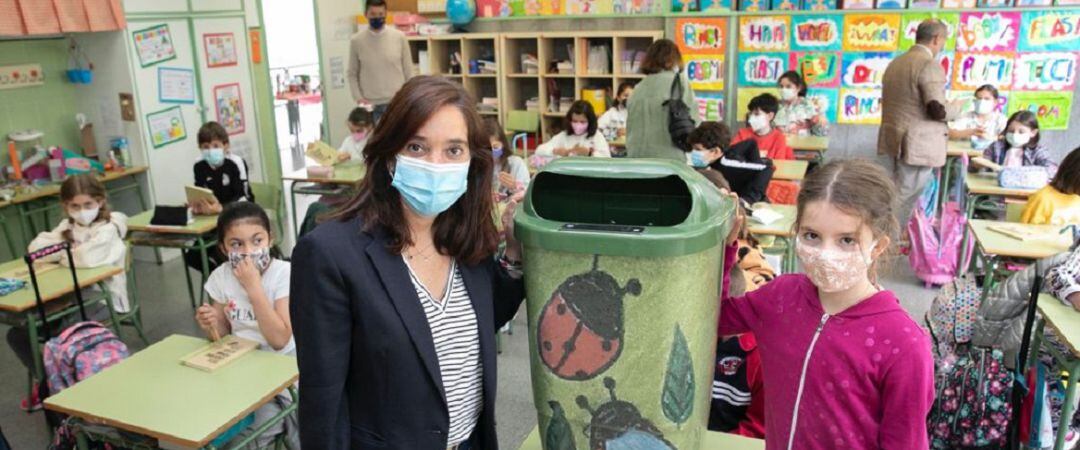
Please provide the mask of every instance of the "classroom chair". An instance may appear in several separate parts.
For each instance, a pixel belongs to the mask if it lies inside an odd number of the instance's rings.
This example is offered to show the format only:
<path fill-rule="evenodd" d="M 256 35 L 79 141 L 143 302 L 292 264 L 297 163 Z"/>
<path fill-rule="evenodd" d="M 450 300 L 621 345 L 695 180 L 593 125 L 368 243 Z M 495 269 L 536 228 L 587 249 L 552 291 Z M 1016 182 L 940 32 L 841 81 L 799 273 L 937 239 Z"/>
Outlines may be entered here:
<path fill-rule="evenodd" d="M 534 111 L 510 110 L 507 116 L 505 128 L 512 133 L 511 144 L 511 148 L 512 152 L 528 160 L 528 136 L 530 133 L 535 135 L 538 133 L 540 125 L 540 117 L 538 112 Z"/>
<path fill-rule="evenodd" d="M 256 200 L 256 203 L 266 211 L 270 218 L 272 223 L 272 230 L 275 238 L 274 243 L 279 245 L 282 240 L 285 232 L 283 214 L 285 209 L 283 191 L 281 187 L 273 184 L 251 182 L 249 185 Z"/>
<path fill-rule="evenodd" d="M 1007 201 L 1005 203 L 1005 221 L 1008 222 L 1018 223 L 1026 206 L 1026 202 Z"/>

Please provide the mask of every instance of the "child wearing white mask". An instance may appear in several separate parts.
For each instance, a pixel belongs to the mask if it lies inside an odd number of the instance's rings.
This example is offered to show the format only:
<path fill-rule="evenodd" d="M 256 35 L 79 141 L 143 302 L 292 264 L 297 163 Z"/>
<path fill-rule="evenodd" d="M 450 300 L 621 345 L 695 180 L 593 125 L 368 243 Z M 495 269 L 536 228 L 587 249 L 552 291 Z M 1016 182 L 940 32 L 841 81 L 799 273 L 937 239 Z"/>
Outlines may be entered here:
<path fill-rule="evenodd" d="M 779 108 L 779 103 L 776 97 L 770 94 L 762 94 L 753 98 L 748 105 L 747 126 L 740 129 L 732 140 L 732 145 L 753 138 L 757 143 L 759 149 L 764 157 L 776 160 L 790 160 L 795 159 L 793 149 L 787 145 L 784 133 L 772 125 Z"/>
<path fill-rule="evenodd" d="M 781 75 L 777 82 L 780 89 L 780 105 L 774 121 L 775 125 L 784 133 L 790 135 L 800 135 L 827 136 L 829 128 L 828 120 L 823 113 L 807 96 L 808 86 L 798 71 L 788 71 Z"/>
<path fill-rule="evenodd" d="M 975 98 L 973 110 L 964 113 L 960 118 L 949 124 L 949 138 L 955 140 L 970 140 L 974 149 L 983 150 L 990 146 L 1004 132 L 1006 125 L 1006 119 L 1004 115 L 997 111 L 1000 96 L 998 90 L 990 84 L 979 87 L 974 94 Z"/>
<path fill-rule="evenodd" d="M 566 115 L 564 130 L 537 148 L 535 155 L 549 160 L 556 157 L 575 156 L 612 157 L 606 138 L 598 130 L 598 121 L 592 105 L 585 101 L 579 100 L 574 102 Z"/>
<path fill-rule="evenodd" d="M 372 113 L 368 108 L 356 107 L 349 114 L 347 124 L 350 134 L 344 138 L 339 148 L 339 162 L 351 161 L 362 162 L 363 158 L 363 151 L 374 123 Z"/>
<path fill-rule="evenodd" d="M 1026 110 L 1015 112 L 1008 120 L 1004 135 L 984 150 L 983 157 L 1003 167 L 1040 166 L 1047 168 L 1048 177 L 1053 177 L 1057 170 L 1058 166 L 1051 157 L 1049 151 L 1039 143 L 1039 124 L 1034 113 Z"/>
<path fill-rule="evenodd" d="M 82 174 L 69 177 L 61 186 L 60 199 L 66 216 L 54 230 L 40 233 L 28 246 L 27 251 L 32 252 L 67 241 L 71 245 L 74 264 L 77 268 L 88 268 L 111 266 L 124 269 L 128 250 L 123 240 L 127 231 L 127 217 L 122 213 L 110 211 L 107 203 L 105 187 L 92 174 Z M 125 272 L 121 273 L 105 280 L 103 284 L 109 295 L 115 312 L 125 313 L 130 311 Z M 26 328 L 14 327 L 8 331 L 7 341 L 24 366 L 31 367 L 30 344 Z M 92 320 L 104 320 L 109 318 L 108 310 L 100 303 L 86 305 L 88 318 Z M 51 322 L 49 327 L 55 333 L 82 319 L 76 314 Z M 36 386 L 31 396 L 23 400 L 22 409 L 29 411 L 40 409 Z M 40 260 L 68 266 L 67 252 L 57 252 Z"/>

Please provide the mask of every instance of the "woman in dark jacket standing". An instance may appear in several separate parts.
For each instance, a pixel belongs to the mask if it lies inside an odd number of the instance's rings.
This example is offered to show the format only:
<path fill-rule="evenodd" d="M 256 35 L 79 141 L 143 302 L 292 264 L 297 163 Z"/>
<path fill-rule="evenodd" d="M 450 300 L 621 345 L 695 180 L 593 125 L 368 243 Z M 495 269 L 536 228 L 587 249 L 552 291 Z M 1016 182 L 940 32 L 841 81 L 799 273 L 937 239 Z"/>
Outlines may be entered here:
<path fill-rule="evenodd" d="M 492 216 L 491 177 L 493 162 L 489 141 L 470 96 L 457 84 L 435 77 L 416 77 L 406 83 L 393 98 L 364 151 L 366 174 L 352 200 L 298 243 L 293 255 L 290 314 L 294 328 L 300 374 L 300 427 L 303 448 L 319 449 L 470 449 L 496 449 L 495 416 L 496 359 L 495 332 L 515 314 L 525 294 L 520 271 L 520 248 L 509 229 L 505 254 L 495 258 L 499 238 Z M 508 227 L 516 202 L 502 220 Z"/>

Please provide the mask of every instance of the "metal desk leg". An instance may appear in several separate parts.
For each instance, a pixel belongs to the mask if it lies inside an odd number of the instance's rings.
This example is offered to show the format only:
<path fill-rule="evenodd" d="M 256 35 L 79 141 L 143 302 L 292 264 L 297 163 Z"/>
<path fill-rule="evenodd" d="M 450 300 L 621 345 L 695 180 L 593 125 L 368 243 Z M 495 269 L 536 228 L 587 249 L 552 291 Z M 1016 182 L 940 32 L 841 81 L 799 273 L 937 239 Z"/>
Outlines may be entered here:
<path fill-rule="evenodd" d="M 104 281 L 97 283 L 97 285 L 102 291 L 105 298 L 108 311 L 113 328 L 117 336 L 122 336 L 121 331 L 121 324 L 114 306 L 111 294 L 106 287 Z"/>
<path fill-rule="evenodd" d="M 16 259 L 19 253 L 16 253 L 15 246 L 5 217 L 0 214 L 0 229 L 2 229 L 3 234 L 7 244 L 8 249 L 12 257 Z"/>
<path fill-rule="evenodd" d="M 294 228 L 295 234 L 295 238 L 299 240 L 300 228 L 300 223 L 297 222 L 298 207 L 296 201 L 296 188 L 297 182 L 293 180 L 290 184 L 290 193 L 292 204 L 292 221 Z"/>
<path fill-rule="evenodd" d="M 37 318 L 33 317 L 34 312 L 28 310 L 26 323 L 30 347 L 30 352 L 33 363 L 32 371 L 34 379 L 40 382 L 45 382 L 44 370 L 42 356 L 38 342 L 38 322 Z"/>
<path fill-rule="evenodd" d="M 1073 359 L 1067 363 L 1066 367 L 1069 372 L 1068 380 L 1068 384 L 1066 388 L 1065 401 L 1063 405 L 1054 446 L 1054 450 L 1064 450 L 1065 441 L 1074 411 L 1073 403 L 1077 393 L 1077 383 L 1080 378 L 1080 359 Z"/>
<path fill-rule="evenodd" d="M 207 247 L 202 235 L 200 235 L 196 240 L 196 244 L 199 247 L 200 257 L 202 265 L 201 270 L 202 278 L 200 284 L 205 283 L 208 278 L 208 262 Z M 204 303 L 205 297 L 205 291 L 200 285 L 199 303 L 200 305 Z"/>
<path fill-rule="evenodd" d="M 187 265 L 187 260 L 186 255 L 189 250 L 183 247 L 181 250 L 184 261 L 183 264 L 184 264 L 183 271 L 185 275 L 186 285 L 188 292 L 191 305 L 193 309 L 197 308 L 198 304 L 197 303 L 191 283 L 190 269 Z"/>
<path fill-rule="evenodd" d="M 85 432 L 80 429 L 78 429 L 75 436 L 76 440 L 77 449 L 82 450 L 89 450 L 88 438 Z"/>
<path fill-rule="evenodd" d="M 1045 322 L 1042 320 L 1037 320 L 1037 324 L 1031 336 L 1031 344 L 1027 362 L 1022 372 L 1026 374 L 1027 369 L 1031 367 L 1035 367 L 1039 360 L 1039 355 L 1043 339 Z"/>
<path fill-rule="evenodd" d="M 957 158 L 948 157 L 941 171 L 939 181 L 939 209 L 947 202 L 951 178 L 951 166 Z"/>

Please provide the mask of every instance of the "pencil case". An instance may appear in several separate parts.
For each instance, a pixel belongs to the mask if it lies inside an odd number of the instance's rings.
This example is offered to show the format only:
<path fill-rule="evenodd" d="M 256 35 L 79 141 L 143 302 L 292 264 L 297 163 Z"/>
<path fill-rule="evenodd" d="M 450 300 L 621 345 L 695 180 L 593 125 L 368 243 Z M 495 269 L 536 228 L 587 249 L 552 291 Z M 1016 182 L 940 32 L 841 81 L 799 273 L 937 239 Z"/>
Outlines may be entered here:
<path fill-rule="evenodd" d="M 333 166 L 308 166 L 307 169 L 307 174 L 309 178 L 332 178 L 334 173 Z"/>

